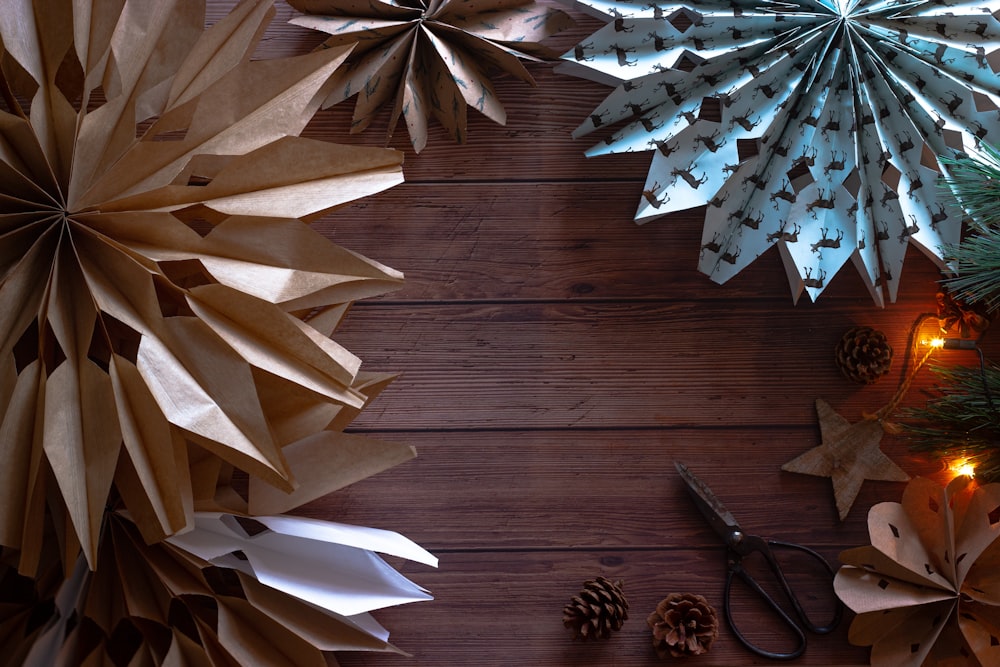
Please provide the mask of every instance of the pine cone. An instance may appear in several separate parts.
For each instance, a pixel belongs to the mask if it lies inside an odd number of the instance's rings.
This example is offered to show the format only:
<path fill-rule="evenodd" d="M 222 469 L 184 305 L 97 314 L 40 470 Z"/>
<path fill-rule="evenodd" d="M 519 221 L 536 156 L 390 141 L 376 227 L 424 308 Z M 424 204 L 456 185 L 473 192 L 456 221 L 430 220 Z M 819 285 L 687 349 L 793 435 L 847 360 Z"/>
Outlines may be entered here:
<path fill-rule="evenodd" d="M 575 639 L 579 638 L 585 641 L 589 639 L 608 639 L 613 631 L 618 631 L 628 616 L 628 604 L 622 589 L 623 581 L 613 582 L 602 576 L 584 583 L 584 590 L 563 607 L 563 622 L 565 627 L 573 631 Z"/>
<path fill-rule="evenodd" d="M 835 351 L 835 359 L 838 366 L 846 377 L 860 383 L 871 384 L 890 370 L 893 351 L 884 333 L 869 327 L 858 326 L 850 329 L 844 334 Z"/>
<path fill-rule="evenodd" d="M 671 656 L 676 658 L 706 653 L 718 635 L 718 620 L 716 611 L 703 596 L 689 593 L 673 593 L 659 603 L 655 611 L 648 617 L 647 622 L 652 630 L 654 648 L 661 659 Z"/>
<path fill-rule="evenodd" d="M 970 303 L 955 298 L 945 287 L 941 292 L 937 293 L 936 297 L 938 305 L 937 316 L 941 331 L 946 332 L 957 326 L 960 337 L 969 338 L 981 335 L 989 326 L 991 318 L 989 311 L 985 303 L 981 301 Z"/>

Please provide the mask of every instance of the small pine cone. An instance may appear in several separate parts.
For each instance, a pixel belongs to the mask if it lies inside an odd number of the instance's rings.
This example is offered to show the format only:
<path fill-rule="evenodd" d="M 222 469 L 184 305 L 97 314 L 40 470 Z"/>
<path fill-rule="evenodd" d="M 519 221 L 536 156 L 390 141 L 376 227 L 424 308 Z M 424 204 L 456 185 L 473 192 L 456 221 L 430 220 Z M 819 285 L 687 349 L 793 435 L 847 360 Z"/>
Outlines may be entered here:
<path fill-rule="evenodd" d="M 565 627 L 573 631 L 575 639 L 580 638 L 585 641 L 589 639 L 608 639 L 613 631 L 619 631 L 628 616 L 628 604 L 622 589 L 623 581 L 613 582 L 602 576 L 584 583 L 584 590 L 563 607 L 563 622 Z"/>
<path fill-rule="evenodd" d="M 983 301 L 968 303 L 955 297 L 944 287 L 936 296 L 938 305 L 937 316 L 941 331 L 946 332 L 957 326 L 960 338 L 969 338 L 981 335 L 990 325 L 991 315 L 987 306 Z"/>
<path fill-rule="evenodd" d="M 661 660 L 671 656 L 676 658 L 706 653 L 718 635 L 718 620 L 716 611 L 703 596 L 689 593 L 673 593 L 659 603 L 655 611 L 648 617 L 647 622 L 652 630 L 654 648 Z"/>
<path fill-rule="evenodd" d="M 835 360 L 842 373 L 850 379 L 863 384 L 872 384 L 890 370 L 893 352 L 884 333 L 869 327 L 858 326 L 850 329 L 845 333 L 835 349 Z"/>

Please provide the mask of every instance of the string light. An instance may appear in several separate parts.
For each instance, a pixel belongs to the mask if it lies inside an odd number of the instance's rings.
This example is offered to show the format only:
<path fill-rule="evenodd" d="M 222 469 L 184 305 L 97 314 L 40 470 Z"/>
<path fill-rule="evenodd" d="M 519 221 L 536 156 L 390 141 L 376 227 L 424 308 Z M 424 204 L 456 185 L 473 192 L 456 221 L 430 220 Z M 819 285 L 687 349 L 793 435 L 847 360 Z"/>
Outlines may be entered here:
<path fill-rule="evenodd" d="M 975 466 L 969 459 L 961 458 L 952 461 L 949 466 L 949 470 L 954 477 L 963 476 L 974 478 L 975 474 Z"/>
<path fill-rule="evenodd" d="M 913 361 L 911 370 L 905 377 L 897 394 L 901 394 L 919 370 L 923 366 L 933 357 L 951 362 L 951 357 L 947 350 L 975 352 L 979 359 L 979 374 L 982 381 L 982 394 L 994 424 L 1000 423 L 1000 413 L 994 403 L 986 372 L 985 356 L 978 339 L 949 336 L 948 329 L 938 316 L 931 313 L 923 313 L 917 317 L 910 329 L 907 354 Z M 964 452 L 956 458 L 940 457 L 944 459 L 944 473 L 952 479 L 965 478 L 975 481 L 977 473 L 977 464 L 982 464 L 983 469 L 980 474 L 996 475 L 996 467 L 988 456 L 977 454 L 971 454 L 956 442 L 955 446 L 944 448 L 953 452 Z M 937 319 L 939 325 L 932 328 L 924 324 Z M 927 447 L 927 451 L 935 451 L 935 448 Z"/>
<path fill-rule="evenodd" d="M 993 413 L 997 414 L 986 378 L 984 353 L 975 340 L 951 337 L 944 337 L 921 330 L 925 322 L 936 319 L 933 313 L 923 313 L 917 317 L 910 329 L 907 347 L 907 356 L 910 368 L 904 375 L 896 392 L 891 401 L 872 416 L 884 421 L 900 403 L 920 370 L 937 351 L 944 350 L 966 350 L 978 352 L 980 361 L 980 374 L 982 378 L 984 395 L 988 406 Z M 953 478 L 964 477 L 974 480 L 976 472 L 975 457 L 963 457 L 947 462 L 947 470 Z"/>
<path fill-rule="evenodd" d="M 941 349 L 974 351 L 978 353 L 980 364 L 980 373 L 982 380 L 985 398 L 992 411 L 996 413 L 986 375 L 984 352 L 978 345 L 978 341 L 974 339 L 954 338 L 955 337 L 945 338 L 936 336 L 931 338 L 922 338 L 920 342 L 928 348 L 923 356 L 914 369 L 913 373 L 926 363 L 934 352 Z M 928 318 L 927 314 L 919 316 L 915 325 L 915 329 L 919 329 L 923 320 Z"/>

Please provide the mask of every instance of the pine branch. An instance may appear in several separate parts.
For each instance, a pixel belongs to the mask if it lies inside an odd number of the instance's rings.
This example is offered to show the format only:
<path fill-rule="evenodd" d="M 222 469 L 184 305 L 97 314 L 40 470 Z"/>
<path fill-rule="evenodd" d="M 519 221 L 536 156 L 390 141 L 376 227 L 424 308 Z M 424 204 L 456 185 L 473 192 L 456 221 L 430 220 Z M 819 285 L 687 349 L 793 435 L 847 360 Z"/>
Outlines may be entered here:
<path fill-rule="evenodd" d="M 979 227 L 977 232 L 966 239 L 959 248 L 950 249 L 949 255 L 957 264 L 958 276 L 944 281 L 948 288 L 955 297 L 967 303 L 983 303 L 989 312 L 995 312 L 1000 306 L 1000 228 L 987 227 Z M 994 203 L 994 208 L 1000 209 L 1000 196 Z"/>
<path fill-rule="evenodd" d="M 980 349 L 980 367 L 933 367 L 940 382 L 935 396 L 923 408 L 906 410 L 903 414 L 902 434 L 910 441 L 912 450 L 926 453 L 938 458 L 965 458 L 975 463 L 977 476 L 989 481 L 1000 481 L 1000 418 L 992 397 L 1000 397 L 1000 367 L 986 365 Z M 982 304 L 991 313 L 1000 309 L 1000 150 L 982 143 L 976 156 L 964 154 L 941 160 L 948 173 L 945 182 L 958 203 L 968 216 L 967 222 L 972 233 L 960 245 L 945 247 L 945 257 L 958 268 L 958 276 L 944 281 L 952 298 L 971 304 Z"/>
<path fill-rule="evenodd" d="M 1000 481 L 1000 419 L 992 400 L 992 396 L 1000 396 L 1000 367 L 991 365 L 982 369 L 958 366 L 949 368 L 933 367 L 933 371 L 941 381 L 937 397 L 929 400 L 925 407 L 906 410 L 902 415 L 907 421 L 901 424 L 903 436 L 910 441 L 912 450 L 929 454 L 937 458 L 965 458 L 974 462 L 977 476 L 988 481 Z"/>
<path fill-rule="evenodd" d="M 957 157 L 941 159 L 942 164 L 948 167 L 948 174 L 944 180 L 962 207 L 971 218 L 973 227 L 977 228 L 1000 227 L 1000 209 L 996 206 L 1000 198 L 1000 150 L 983 142 L 977 155 L 961 154 Z"/>
<path fill-rule="evenodd" d="M 964 154 L 958 157 L 941 159 L 949 169 L 945 181 L 952 194 L 969 217 L 968 223 L 973 233 L 959 245 L 945 248 L 946 259 L 956 265 L 958 276 L 944 281 L 950 292 L 957 298 L 968 303 L 983 303 L 991 313 L 1000 308 L 1000 205 L 1000 151 L 984 142 L 976 156 Z"/>

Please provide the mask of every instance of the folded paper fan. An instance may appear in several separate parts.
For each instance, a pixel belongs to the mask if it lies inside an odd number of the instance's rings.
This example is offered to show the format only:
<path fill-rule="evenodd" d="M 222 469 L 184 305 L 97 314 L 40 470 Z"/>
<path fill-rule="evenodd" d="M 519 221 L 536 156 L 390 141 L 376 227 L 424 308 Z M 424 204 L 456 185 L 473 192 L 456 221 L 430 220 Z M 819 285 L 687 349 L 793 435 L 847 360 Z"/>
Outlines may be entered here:
<path fill-rule="evenodd" d="M 937 182 L 948 167 L 940 158 L 976 149 L 981 141 L 1000 142 L 1000 79 L 996 74 L 1000 32 L 997 2 L 845 0 L 694 0 L 690 2 L 632 2 L 625 0 L 581 0 L 582 4 L 610 21 L 563 56 L 566 71 L 617 86 L 575 131 L 577 137 L 614 125 L 613 131 L 587 155 L 655 150 L 635 219 L 641 223 L 674 211 L 707 205 L 698 270 L 723 284 L 772 246 L 778 245 L 795 299 L 804 291 L 815 300 L 849 258 L 853 261 L 878 306 L 896 298 L 907 247 L 912 242 L 945 270 L 944 246 L 960 241 L 963 213 Z"/>
<path fill-rule="evenodd" d="M 0 665 L 22 665 L 33 644 L 44 629 L 55 608 L 54 600 L 55 594 L 63 580 L 61 568 L 53 557 L 53 567 L 42 567 L 51 575 L 33 579 L 17 573 L 17 554 L 8 550 L 0 549 Z"/>
<path fill-rule="evenodd" d="M 52 598 L 35 604 L 35 616 L 42 619 L 20 645 L 10 641 L 10 655 L 23 655 L 23 667 L 73 667 L 84 664 L 177 665 L 252 665 L 256 667 L 325 667 L 336 662 L 331 653 L 344 650 L 400 652 L 388 642 L 388 633 L 368 613 L 374 609 L 431 598 L 425 591 L 403 577 L 375 553 L 379 551 L 436 567 L 437 559 L 401 535 L 388 531 L 282 516 L 247 519 L 230 515 L 195 513 L 194 530 L 155 545 L 147 545 L 127 515 L 109 513 L 96 571 L 90 571 L 83 557 Z"/>
<path fill-rule="evenodd" d="M 329 243 L 303 222 L 339 205 L 402 182 L 400 152 L 339 146 L 297 137 L 329 92 L 329 77 L 343 61 L 347 49 L 333 49 L 293 58 L 251 61 L 250 56 L 274 10 L 269 0 L 246 0 L 206 31 L 203 0 L 132 0 L 48 3 L 12 0 L 0 11 L 0 236 L 0 543 L 19 551 L 21 572 L 36 572 L 48 521 L 70 569 L 81 549 L 90 567 L 97 567 L 100 529 L 113 485 L 150 542 L 191 527 L 194 509 L 240 504 L 225 482 L 234 468 L 251 476 L 251 505 L 258 481 L 294 495 L 286 507 L 331 490 L 325 473 L 338 464 L 340 485 L 411 456 L 413 450 L 383 445 L 364 451 L 353 437 L 338 432 L 386 380 L 359 373 L 360 360 L 327 337 L 349 302 L 400 287 L 402 274 Z M 262 491 L 256 504 L 265 509 L 282 504 Z"/>
<path fill-rule="evenodd" d="M 350 0 L 289 0 L 289 4 L 307 15 L 294 18 L 291 23 L 330 34 L 323 46 L 337 48 L 356 43 L 345 68 L 338 72 L 325 107 L 357 95 L 352 132 L 364 131 L 383 104 L 393 104 L 389 125 L 390 137 L 401 114 L 405 120 L 415 152 L 420 152 L 427 143 L 428 120 L 432 115 L 458 143 L 465 143 L 468 105 L 501 125 L 506 123 L 506 115 L 488 76 L 495 70 L 506 72 L 534 86 L 534 81 L 519 59 L 537 60 L 556 57 L 539 43 L 573 23 L 566 13 L 530 0 L 372 0 L 364 4 Z"/>
<path fill-rule="evenodd" d="M 897 667 L 927 665 L 1000 665 L 1000 643 L 997 639 L 1000 615 L 1000 483 L 981 486 L 961 475 L 944 488 L 929 479 L 916 478 L 907 485 L 901 503 L 880 503 L 871 509 L 867 518 L 872 545 L 844 551 L 840 557 L 843 564 L 835 578 L 835 590 L 842 601 L 857 614 L 847 636 L 853 645 L 872 646 L 871 664 Z"/>

